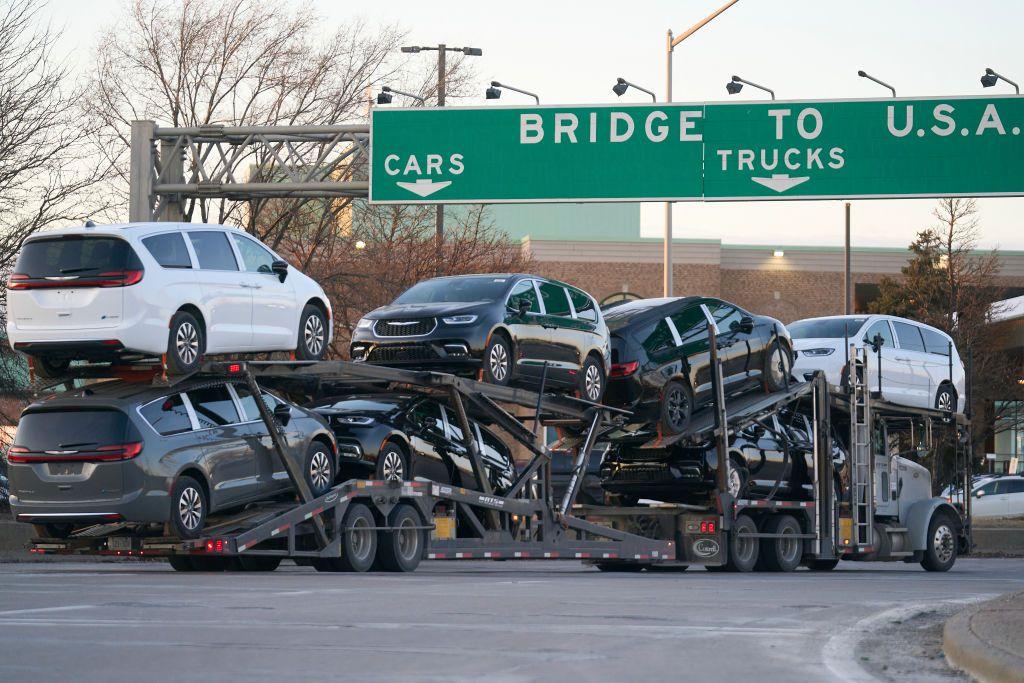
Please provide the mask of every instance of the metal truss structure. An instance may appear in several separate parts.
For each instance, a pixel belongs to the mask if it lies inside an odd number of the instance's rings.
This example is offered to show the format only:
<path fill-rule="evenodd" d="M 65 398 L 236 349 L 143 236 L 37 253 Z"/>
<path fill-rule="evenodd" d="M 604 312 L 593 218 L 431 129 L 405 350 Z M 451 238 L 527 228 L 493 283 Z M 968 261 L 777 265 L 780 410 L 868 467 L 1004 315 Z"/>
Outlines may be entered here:
<path fill-rule="evenodd" d="M 366 197 L 370 186 L 367 177 L 370 137 L 368 124 L 309 126 L 209 126 L 182 128 L 160 128 L 152 121 L 137 121 L 132 123 L 129 221 L 182 221 L 184 204 L 189 200 L 220 199 L 243 201 L 255 199 L 297 198 Z"/>

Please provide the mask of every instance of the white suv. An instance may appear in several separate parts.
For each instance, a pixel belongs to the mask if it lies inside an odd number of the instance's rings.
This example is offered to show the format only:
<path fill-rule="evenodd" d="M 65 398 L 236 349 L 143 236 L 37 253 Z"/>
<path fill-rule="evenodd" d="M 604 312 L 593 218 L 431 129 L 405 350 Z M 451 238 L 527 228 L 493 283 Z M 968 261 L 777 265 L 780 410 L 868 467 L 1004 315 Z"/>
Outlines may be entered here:
<path fill-rule="evenodd" d="M 313 280 L 293 269 L 279 256 L 242 230 L 219 225 L 164 223 L 136 223 L 122 225 L 73 227 L 41 232 L 25 241 L 8 284 L 7 336 L 12 347 L 33 357 L 36 373 L 50 378 L 64 372 L 72 360 L 125 360 L 165 355 L 171 373 L 188 373 L 197 367 L 204 353 L 294 351 L 299 360 L 321 359 L 331 339 L 331 308 L 327 296 Z"/>
<path fill-rule="evenodd" d="M 812 370 L 824 370 L 830 383 L 839 384 L 847 360 L 846 339 L 858 349 L 868 347 L 869 389 L 879 391 L 878 361 L 881 361 L 881 393 L 886 400 L 901 405 L 957 412 L 963 412 L 965 399 L 965 373 L 963 364 L 952 340 L 945 332 L 919 322 L 888 315 L 851 315 L 803 319 L 787 325 L 796 351 L 793 373 L 797 378 L 809 376 Z M 876 336 L 881 338 L 882 344 L 877 354 L 871 346 Z"/>

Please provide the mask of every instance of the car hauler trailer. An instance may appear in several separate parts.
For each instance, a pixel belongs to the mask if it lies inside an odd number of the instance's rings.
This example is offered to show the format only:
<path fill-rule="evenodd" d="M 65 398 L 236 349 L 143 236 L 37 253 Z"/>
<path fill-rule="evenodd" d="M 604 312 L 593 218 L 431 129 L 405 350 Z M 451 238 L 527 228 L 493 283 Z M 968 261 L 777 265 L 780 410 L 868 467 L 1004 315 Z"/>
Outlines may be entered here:
<path fill-rule="evenodd" d="M 399 482 L 350 480 L 315 498 L 284 452 L 276 419 L 260 400 L 261 415 L 299 500 L 252 505 L 233 515 L 210 519 L 201 539 L 185 540 L 141 533 L 127 524 L 100 525 L 79 531 L 67 539 L 33 539 L 29 550 L 39 553 L 165 556 L 177 570 L 273 569 L 285 558 L 325 571 L 414 570 L 422 559 L 581 559 L 607 571 L 695 565 L 728 570 L 791 570 L 802 564 L 814 569 L 832 569 L 841 558 L 919 561 L 928 569 L 948 569 L 964 546 L 965 524 L 955 507 L 920 487 L 903 487 L 903 482 L 921 475 L 907 460 L 872 451 L 874 422 L 888 415 L 906 417 L 909 411 L 872 399 L 863 380 L 867 357 L 850 364 L 856 379 L 848 390 L 829 387 L 821 373 L 773 394 L 750 394 L 727 400 L 723 392 L 714 329 L 710 329 L 714 392 L 712 408 L 696 413 L 684 433 L 656 439 L 648 446 L 661 449 L 677 442 L 714 439 L 718 449 L 717 489 L 710 505 L 578 506 L 575 501 L 594 446 L 630 420 L 628 412 L 576 399 L 487 384 L 443 373 L 409 370 L 338 361 L 205 363 L 199 374 L 248 382 L 254 395 L 260 395 L 260 385 L 300 387 L 315 394 L 324 385 L 383 386 L 443 395 L 468 436 L 468 414 L 491 422 L 533 454 L 508 492 L 492 491 L 474 438 L 463 438 L 476 480 L 475 488 L 422 480 Z M 814 489 L 810 500 L 732 498 L 727 491 L 729 438 L 748 425 L 799 404 L 810 413 L 813 425 Z M 536 436 L 503 406 L 527 408 L 536 422 L 554 424 L 576 432 L 574 471 L 559 501 L 553 498 L 547 449 L 536 445 Z M 849 432 L 846 497 L 836 492 L 831 446 L 833 419 Z M 950 416 L 917 410 L 919 419 L 946 421 Z M 102 369 L 84 368 L 80 377 L 102 377 Z M 158 374 L 152 381 L 175 382 Z"/>

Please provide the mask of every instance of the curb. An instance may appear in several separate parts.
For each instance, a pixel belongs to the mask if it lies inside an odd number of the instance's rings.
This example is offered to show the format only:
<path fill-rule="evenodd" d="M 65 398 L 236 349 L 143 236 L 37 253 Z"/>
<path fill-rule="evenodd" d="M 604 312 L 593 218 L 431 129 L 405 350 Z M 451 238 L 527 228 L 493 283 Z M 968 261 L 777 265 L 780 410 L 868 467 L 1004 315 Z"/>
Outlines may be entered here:
<path fill-rule="evenodd" d="M 947 621 L 943 630 L 942 648 L 951 665 L 962 670 L 975 679 L 984 683 L 1024 683 L 1024 653 L 1014 654 L 998 647 L 979 636 L 972 627 L 972 620 L 981 612 L 999 611 L 1013 601 L 1024 602 L 1024 593 L 1017 593 L 1003 596 L 968 608 L 953 616 Z"/>

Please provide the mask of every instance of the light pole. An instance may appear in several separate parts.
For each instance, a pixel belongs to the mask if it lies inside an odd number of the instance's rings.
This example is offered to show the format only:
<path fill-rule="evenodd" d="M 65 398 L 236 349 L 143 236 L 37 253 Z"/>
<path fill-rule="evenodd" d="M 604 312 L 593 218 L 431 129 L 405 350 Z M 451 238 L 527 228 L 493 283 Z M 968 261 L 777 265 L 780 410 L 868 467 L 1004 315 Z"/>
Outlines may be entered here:
<path fill-rule="evenodd" d="M 404 46 L 400 48 L 401 52 L 415 54 L 426 51 L 434 51 L 438 52 L 437 69 L 437 103 L 440 108 L 445 105 L 446 87 L 446 53 L 451 52 L 460 52 L 467 56 L 482 56 L 482 49 L 473 47 L 449 47 L 443 43 L 436 46 Z M 435 229 L 436 227 L 435 237 L 437 261 L 437 268 L 439 275 L 442 267 L 441 262 L 443 254 L 444 222 L 444 204 L 437 204 L 436 208 Z"/>
<path fill-rule="evenodd" d="M 676 38 L 670 29 L 667 33 L 666 54 L 666 102 L 672 102 L 672 61 L 674 48 L 709 23 L 726 10 L 735 4 L 739 0 L 730 0 L 703 19 L 692 26 Z M 672 202 L 665 202 L 665 223 L 663 253 L 663 293 L 665 297 L 672 296 L 673 288 L 672 237 Z"/>
<path fill-rule="evenodd" d="M 534 98 L 536 105 L 540 104 L 539 96 L 534 93 L 506 84 L 501 83 L 497 81 L 491 81 L 490 86 L 485 92 L 485 98 L 489 100 L 492 99 L 499 99 L 501 95 L 501 90 L 502 88 L 523 94 Z"/>
<path fill-rule="evenodd" d="M 894 99 L 897 95 L 896 94 L 895 88 L 887 83 L 882 81 L 878 78 L 874 77 L 862 70 L 858 70 L 858 76 L 872 81 L 890 90 Z"/>
<path fill-rule="evenodd" d="M 416 100 L 421 104 L 425 104 L 425 99 L 419 95 L 391 88 L 387 86 L 383 86 L 377 97 L 377 105 L 390 104 L 393 99 L 393 94 L 404 96 Z"/>
<path fill-rule="evenodd" d="M 612 88 L 613 92 L 620 97 L 631 87 L 641 91 L 651 96 L 653 102 L 657 102 L 656 96 L 654 92 L 643 87 L 628 81 L 622 77 L 618 77 L 616 83 Z"/>
<path fill-rule="evenodd" d="M 744 84 L 745 84 L 768 93 L 773 101 L 775 98 L 775 94 L 773 90 L 766 87 L 744 79 L 734 74 L 726 85 L 727 92 L 731 95 L 738 94 L 742 89 Z"/>
<path fill-rule="evenodd" d="M 991 68 L 985 68 L 985 74 L 980 78 L 983 87 L 990 87 L 995 85 L 1000 79 L 1011 85 L 1015 88 L 1016 94 L 1020 95 L 1020 89 L 1017 83 L 996 72 Z"/>

